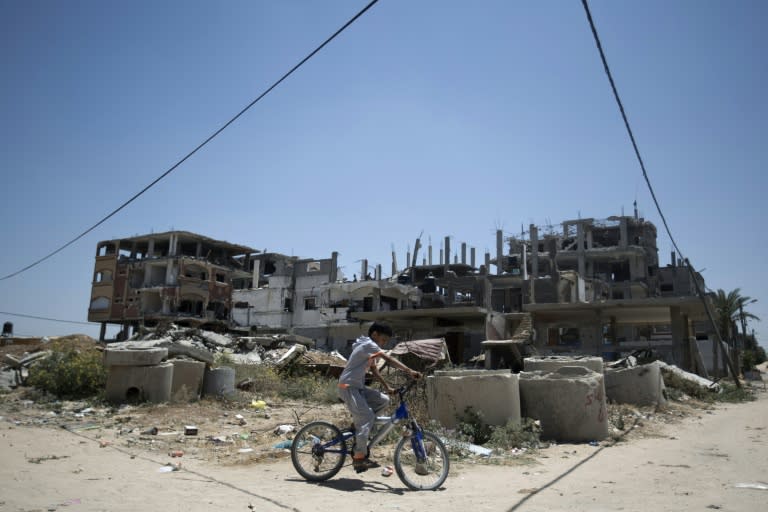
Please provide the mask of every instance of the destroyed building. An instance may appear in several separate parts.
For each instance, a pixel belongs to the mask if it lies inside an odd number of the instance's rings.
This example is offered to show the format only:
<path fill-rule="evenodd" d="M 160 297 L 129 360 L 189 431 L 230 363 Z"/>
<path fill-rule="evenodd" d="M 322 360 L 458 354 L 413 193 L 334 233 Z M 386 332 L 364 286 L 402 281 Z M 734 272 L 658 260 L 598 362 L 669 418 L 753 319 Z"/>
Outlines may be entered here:
<path fill-rule="evenodd" d="M 418 238 L 412 256 L 409 250 L 405 269 L 399 268 L 393 252 L 391 277 L 383 278 L 380 264 L 371 273 L 366 259 L 351 280 L 340 274 L 336 251 L 329 258 L 307 259 L 253 249 L 184 232 L 173 232 L 98 243 L 89 321 L 137 326 L 165 319 L 189 325 L 217 321 L 236 331 L 264 334 L 290 333 L 313 339 L 317 348 L 348 353 L 354 339 L 364 331 L 362 323 L 376 320 L 390 323 L 401 340 L 444 338 L 452 362 L 459 364 L 480 359 L 486 368 L 515 367 L 526 351 L 542 354 L 594 355 L 612 359 L 642 347 L 655 350 L 667 361 L 692 371 L 710 366 L 713 334 L 700 299 L 695 295 L 695 281 L 703 289 L 703 279 L 673 254 L 671 264 L 659 266 L 656 226 L 636 215 L 568 220 L 557 226 L 529 226 L 529 231 L 505 238 L 501 230 L 496 232 L 496 253 L 476 262 L 476 251 L 463 243 L 454 251 L 447 236 L 434 263 L 431 241 L 419 265 L 421 242 Z"/>
<path fill-rule="evenodd" d="M 104 339 L 106 324 L 123 325 L 122 338 L 127 338 L 132 327 L 157 324 L 161 319 L 192 326 L 215 322 L 228 324 L 232 303 L 232 282 L 250 278 L 251 257 L 258 252 L 252 248 L 216 240 L 184 231 L 167 232 L 99 242 L 97 246 L 88 316 L 88 321 L 102 323 L 100 339 Z"/>

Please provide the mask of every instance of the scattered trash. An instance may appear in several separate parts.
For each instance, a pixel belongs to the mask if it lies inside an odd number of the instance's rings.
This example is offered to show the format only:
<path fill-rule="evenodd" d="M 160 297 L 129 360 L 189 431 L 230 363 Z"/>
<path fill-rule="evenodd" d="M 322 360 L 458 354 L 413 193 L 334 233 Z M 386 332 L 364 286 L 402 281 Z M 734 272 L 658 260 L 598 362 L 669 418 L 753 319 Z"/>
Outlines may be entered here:
<path fill-rule="evenodd" d="M 99 443 L 99 447 L 102 448 L 106 447 L 110 445 L 110 442 L 105 440 L 101 440 Z"/>
<path fill-rule="evenodd" d="M 230 443 L 231 442 L 228 438 L 227 436 L 214 436 L 207 438 L 211 441 L 218 444 Z"/>
<path fill-rule="evenodd" d="M 285 440 L 274 445 L 273 448 L 278 449 L 289 449 L 292 445 L 292 440 Z"/>
<path fill-rule="evenodd" d="M 164 473 L 169 472 L 179 471 L 182 467 L 180 462 L 176 463 L 169 463 L 162 467 L 158 469 L 158 472 Z"/>
<path fill-rule="evenodd" d="M 762 490 L 768 490 L 768 483 L 760 482 L 754 482 L 750 483 L 738 483 L 733 486 L 739 488 L 751 489 Z"/>
<path fill-rule="evenodd" d="M 187 425 L 189 426 L 185 426 L 185 429 L 184 434 L 188 436 L 196 436 L 198 433 L 198 428 L 195 426 Z"/>
<path fill-rule="evenodd" d="M 598 441 L 594 441 L 594 440 L 587 443 L 591 446 L 599 446 L 600 443 Z"/>
<path fill-rule="evenodd" d="M 391 466 L 385 466 L 382 470 L 381 472 L 382 476 L 387 477 L 391 476 L 393 474 L 394 470 L 395 469 Z"/>
<path fill-rule="evenodd" d="M 158 433 L 158 428 L 156 427 L 152 427 L 142 432 L 142 435 L 157 435 Z"/>
<path fill-rule="evenodd" d="M 252 400 L 251 405 L 251 407 L 257 410 L 262 410 L 266 408 L 266 402 L 262 400 Z"/>
<path fill-rule="evenodd" d="M 184 454 L 185 453 L 181 450 L 176 450 L 169 452 L 169 456 L 172 457 L 182 457 Z"/>
<path fill-rule="evenodd" d="M 246 424 L 246 420 L 245 419 L 241 414 L 237 414 L 234 418 L 238 420 L 239 425 L 241 425 L 241 426 Z"/>
<path fill-rule="evenodd" d="M 242 448 L 238 450 L 238 453 L 249 453 L 254 451 L 254 449 L 252 448 Z"/>
<path fill-rule="evenodd" d="M 294 425 L 282 424 L 284 425 L 280 425 L 275 429 L 274 433 L 277 435 L 286 434 L 294 431 L 295 429 Z"/>
<path fill-rule="evenodd" d="M 459 448 L 467 450 L 472 453 L 477 455 L 484 456 L 489 456 L 492 454 L 492 450 L 481 446 L 465 442 L 449 439 L 441 439 L 445 444 L 451 446 L 455 446 Z"/>

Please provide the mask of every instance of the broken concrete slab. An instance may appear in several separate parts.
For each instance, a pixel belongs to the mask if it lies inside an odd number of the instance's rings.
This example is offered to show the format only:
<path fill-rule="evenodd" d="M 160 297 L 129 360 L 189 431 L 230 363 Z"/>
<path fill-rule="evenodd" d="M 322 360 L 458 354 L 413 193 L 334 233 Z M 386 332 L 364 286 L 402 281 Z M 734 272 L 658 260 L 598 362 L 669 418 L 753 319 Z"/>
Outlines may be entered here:
<path fill-rule="evenodd" d="M 721 386 L 717 383 L 700 376 L 681 369 L 676 366 L 665 363 L 661 361 L 657 361 L 661 370 L 681 379 L 703 390 L 718 393 L 721 391 Z"/>
<path fill-rule="evenodd" d="M 567 366 L 579 366 L 587 368 L 598 373 L 603 373 L 603 358 L 592 356 L 533 356 L 524 358 L 524 372 L 535 371 L 553 372 L 562 367 Z"/>
<path fill-rule="evenodd" d="M 107 348 L 104 352 L 104 365 L 108 367 L 117 366 L 150 366 L 159 364 L 161 361 L 168 357 L 168 349 L 159 347 L 148 347 L 146 348 L 136 348 L 132 349 L 124 348 Z"/>
<path fill-rule="evenodd" d="M 529 418 L 540 420 L 542 428 L 542 438 L 570 442 L 599 441 L 608 436 L 607 407 L 603 375 L 582 366 L 564 366 L 553 372 L 520 372 L 519 381 L 522 415 Z"/>
<path fill-rule="evenodd" d="M 639 405 L 649 405 L 662 406 L 667 404 L 665 384 L 658 361 L 649 364 L 622 368 L 605 368 L 605 386 L 607 398 L 612 402 Z"/>

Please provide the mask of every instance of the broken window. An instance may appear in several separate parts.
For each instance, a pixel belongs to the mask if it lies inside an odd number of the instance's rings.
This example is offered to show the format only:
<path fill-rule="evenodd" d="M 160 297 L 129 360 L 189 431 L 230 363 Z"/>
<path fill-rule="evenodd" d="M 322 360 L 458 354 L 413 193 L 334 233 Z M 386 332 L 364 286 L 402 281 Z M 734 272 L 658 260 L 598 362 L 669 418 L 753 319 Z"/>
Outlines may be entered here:
<path fill-rule="evenodd" d="M 120 249 L 119 252 L 119 259 L 123 260 L 125 259 L 129 259 L 133 256 L 132 255 L 131 251 L 127 249 Z"/>
<path fill-rule="evenodd" d="M 234 304 L 234 308 L 239 309 L 246 309 L 249 307 L 249 303 L 247 302 L 239 301 Z"/>
<path fill-rule="evenodd" d="M 307 263 L 307 272 L 319 272 L 321 269 L 321 265 L 319 261 L 315 261 Z"/>
<path fill-rule="evenodd" d="M 105 271 L 98 272 L 95 277 L 94 281 L 96 282 L 94 283 L 107 283 L 112 281 L 112 272 L 108 270 L 103 270 Z"/>
<path fill-rule="evenodd" d="M 216 273 L 215 276 L 216 281 L 221 283 L 225 283 L 226 281 L 226 277 L 224 273 Z"/>
<path fill-rule="evenodd" d="M 201 300 L 190 298 L 192 299 L 182 299 L 180 305 L 178 309 L 178 313 L 200 317 L 203 312 L 203 301 Z"/>
<path fill-rule="evenodd" d="M 108 243 L 97 246 L 97 256 L 101 257 L 102 256 L 106 256 L 111 255 L 115 253 L 115 247 L 112 243 Z"/>
<path fill-rule="evenodd" d="M 292 312 L 292 301 L 290 298 L 286 298 L 285 300 L 284 298 L 284 312 Z"/>
<path fill-rule="evenodd" d="M 190 266 L 185 266 L 184 271 L 184 276 L 189 278 L 203 280 L 204 282 L 208 278 L 206 270 L 204 268 L 197 265 L 188 265 Z"/>
<path fill-rule="evenodd" d="M 307 310 L 313 310 L 317 309 L 316 302 L 316 297 L 312 296 L 314 297 L 305 297 L 304 302 L 304 309 Z"/>

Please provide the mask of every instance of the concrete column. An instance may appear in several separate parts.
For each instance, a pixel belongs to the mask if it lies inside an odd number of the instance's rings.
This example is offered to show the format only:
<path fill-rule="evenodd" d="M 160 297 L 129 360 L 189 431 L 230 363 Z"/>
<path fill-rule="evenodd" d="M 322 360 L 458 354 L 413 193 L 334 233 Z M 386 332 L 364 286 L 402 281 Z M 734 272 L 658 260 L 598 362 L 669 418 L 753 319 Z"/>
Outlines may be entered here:
<path fill-rule="evenodd" d="M 628 244 L 628 231 L 627 218 L 623 216 L 620 220 L 620 228 L 619 247 L 623 249 L 627 248 Z"/>
<path fill-rule="evenodd" d="M 154 239 L 150 239 L 148 245 L 148 257 L 154 257 L 154 247 L 155 243 Z"/>
<path fill-rule="evenodd" d="M 169 240 L 169 246 L 168 257 L 172 257 L 176 255 L 176 243 L 177 237 L 175 234 L 171 234 Z"/>
<path fill-rule="evenodd" d="M 376 266 L 375 273 L 375 279 L 378 281 L 382 279 L 382 268 L 380 264 Z"/>
<path fill-rule="evenodd" d="M 471 263 L 470 264 L 472 268 L 475 268 L 476 258 L 476 251 L 474 247 L 473 246 L 470 250 L 470 259 Z"/>
<path fill-rule="evenodd" d="M 490 253 L 486 252 L 485 254 L 485 258 L 484 262 L 485 266 L 485 275 L 490 275 Z"/>
<path fill-rule="evenodd" d="M 331 268 L 329 281 L 332 283 L 336 282 L 338 278 L 338 252 L 333 250 L 331 257 Z"/>
<path fill-rule="evenodd" d="M 538 257 L 539 253 L 538 248 L 539 244 L 538 237 L 538 230 L 536 226 L 530 224 L 531 252 L 531 275 L 532 279 L 536 279 L 539 275 L 538 270 Z"/>
<path fill-rule="evenodd" d="M 202 255 L 202 242 L 200 241 L 198 241 L 196 245 L 196 252 L 195 254 L 197 258 L 200 258 Z"/>
<path fill-rule="evenodd" d="M 496 274 L 501 275 L 503 271 L 503 235 L 502 230 L 497 230 L 496 235 L 496 243 L 497 265 L 497 270 Z"/>
<path fill-rule="evenodd" d="M 467 247 L 466 243 L 463 242 L 461 245 L 461 262 L 462 264 L 466 264 L 466 257 Z"/>
<path fill-rule="evenodd" d="M 688 323 L 688 316 L 682 313 L 680 307 L 670 307 L 670 313 L 673 347 L 672 352 L 675 364 L 681 368 L 688 370 L 690 358 L 690 348 L 688 345 L 688 339 L 690 335 Z"/>
<path fill-rule="evenodd" d="M 253 281 L 252 288 L 257 289 L 255 288 L 259 288 L 260 268 L 260 260 L 255 260 L 253 265 L 252 280 Z"/>
<path fill-rule="evenodd" d="M 165 284 L 170 286 L 174 284 L 174 279 L 173 272 L 174 266 L 173 264 L 174 260 L 170 259 L 168 259 L 166 265 L 166 273 Z"/>
<path fill-rule="evenodd" d="M 586 277 L 586 263 L 584 247 L 585 237 L 584 228 L 584 224 L 580 221 L 577 225 L 577 240 L 578 262 L 578 271 L 580 276 Z"/>
<path fill-rule="evenodd" d="M 107 324 L 104 322 L 102 322 L 100 328 L 99 342 L 100 341 L 105 341 L 106 332 L 106 328 Z"/>
<path fill-rule="evenodd" d="M 442 265 L 444 264 L 444 249 L 441 248 L 440 251 L 440 259 L 439 264 Z"/>
<path fill-rule="evenodd" d="M 362 260 L 361 270 L 361 274 L 360 281 L 365 280 L 368 273 L 368 262 L 367 258 Z"/>
<path fill-rule="evenodd" d="M 450 264 L 450 258 L 451 254 L 450 245 L 450 237 L 446 236 L 444 240 L 445 254 L 444 267 L 444 271 L 447 272 Z"/>
<path fill-rule="evenodd" d="M 433 264 L 432 247 L 431 242 L 428 247 L 428 264 L 431 266 Z"/>

